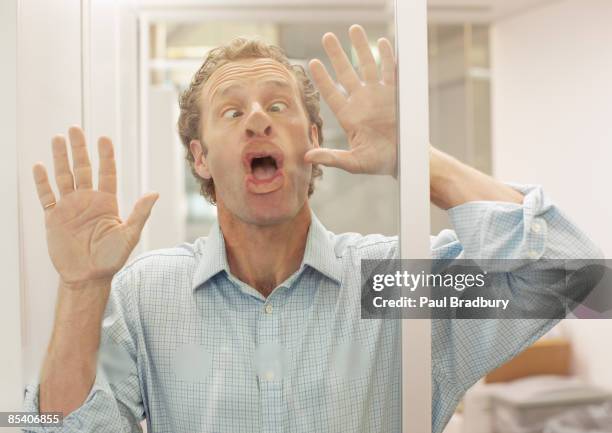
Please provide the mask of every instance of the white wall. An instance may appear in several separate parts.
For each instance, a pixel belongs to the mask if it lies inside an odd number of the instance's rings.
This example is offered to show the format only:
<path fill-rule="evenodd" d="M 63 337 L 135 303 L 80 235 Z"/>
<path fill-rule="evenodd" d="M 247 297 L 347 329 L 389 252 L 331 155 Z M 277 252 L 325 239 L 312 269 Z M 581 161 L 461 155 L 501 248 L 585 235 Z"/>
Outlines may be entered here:
<path fill-rule="evenodd" d="M 0 129 L 3 139 L 0 163 L 0 197 L 2 197 L 3 207 L 0 217 L 0 265 L 3 278 L 0 293 L 0 315 L 3 324 L 0 328 L 0 341 L 2 345 L 0 360 L 0 411 L 18 410 L 21 406 L 22 389 L 21 376 L 21 344 L 20 255 L 18 225 L 18 192 L 16 107 L 17 103 L 17 24 L 17 0 L 0 1 L 0 51 L 5 62 L 0 70 Z M 17 432 L 16 428 L 8 431 Z"/>
<path fill-rule="evenodd" d="M 493 120 L 494 172 L 500 179 L 543 184 L 550 195 L 596 242 L 604 251 L 612 259 L 612 203 L 611 199 L 612 175 L 612 130 L 610 123 L 612 111 L 612 3 L 608 0 L 565 0 L 547 7 L 540 8 L 494 25 L 492 32 Z"/>
<path fill-rule="evenodd" d="M 137 61 L 135 28 L 136 16 L 129 3 L 116 0 L 19 0 L 17 62 L 18 73 L 16 123 L 18 145 L 13 146 L 19 157 L 18 169 L 20 226 L 19 230 L 12 226 L 13 233 L 21 235 L 21 267 L 20 274 L 22 291 L 23 355 L 22 381 L 26 383 L 36 379 L 48 344 L 53 320 L 58 278 L 48 256 L 45 234 L 44 218 L 32 179 L 31 166 L 40 160 L 46 165 L 54 189 L 51 143 L 52 135 L 59 133 L 66 134 L 69 125 L 80 124 L 85 128 L 96 183 L 98 161 L 96 140 L 99 135 L 109 135 L 114 141 L 121 180 L 118 194 L 122 217 L 127 215 L 140 192 L 138 161 L 139 156 L 138 135 L 135 101 L 137 75 L 135 65 Z M 122 45 L 118 39 L 120 34 L 124 37 Z M 119 63 L 126 66 L 120 70 Z"/>
<path fill-rule="evenodd" d="M 604 251 L 607 258 L 612 258 L 612 129 L 610 125 L 612 115 L 612 4 L 609 0 L 565 0 L 495 24 L 492 31 L 493 105 L 493 164 L 495 176 L 504 180 L 542 184 L 553 199 Z M 612 348 L 608 342 L 612 329 L 612 321 L 573 321 L 564 321 L 562 326 L 573 342 L 576 371 L 586 379 L 612 388 Z"/>
<path fill-rule="evenodd" d="M 43 161 L 53 177 L 51 146 L 51 136 L 61 132 L 66 133 L 68 126 L 82 122 L 81 39 L 81 4 L 72 0 L 20 0 L 18 22 L 18 69 L 17 146 L 19 154 L 19 176 L 22 252 L 22 273 L 24 324 L 24 381 L 29 382 L 38 373 L 50 334 L 57 288 L 58 278 L 48 256 L 45 235 L 44 218 L 32 178 L 31 167 L 36 161 Z"/>
<path fill-rule="evenodd" d="M 175 89 L 169 86 L 155 86 L 149 90 L 148 121 L 148 175 L 147 184 L 150 189 L 159 193 L 160 197 L 147 223 L 148 229 L 148 235 L 143 241 L 147 250 L 173 247 L 183 242 L 185 238 L 186 204 L 184 161 L 184 152 L 176 128 L 176 121 L 179 115 L 178 98 Z"/>

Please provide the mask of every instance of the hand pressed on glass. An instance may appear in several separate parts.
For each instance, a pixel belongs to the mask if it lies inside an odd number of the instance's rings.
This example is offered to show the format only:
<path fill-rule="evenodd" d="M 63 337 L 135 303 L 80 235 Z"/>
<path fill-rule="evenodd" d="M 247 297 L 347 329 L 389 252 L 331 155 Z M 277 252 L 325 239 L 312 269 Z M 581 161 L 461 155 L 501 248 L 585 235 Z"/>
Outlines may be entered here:
<path fill-rule="evenodd" d="M 316 59 L 311 61 L 309 65 L 314 80 L 322 96 L 331 108 L 347 135 L 350 150 L 316 148 L 306 153 L 305 158 L 307 162 L 340 168 L 352 173 L 396 175 L 397 142 L 396 129 L 396 65 L 391 44 L 386 38 L 378 39 L 378 46 L 381 58 L 380 78 L 375 60 L 370 48 L 365 30 L 360 25 L 353 25 L 349 30 L 350 38 L 359 58 L 361 78 L 352 66 L 337 37 L 332 33 L 328 33 L 323 36 L 323 46 L 334 68 L 338 82 L 347 93 L 342 92 L 320 61 Z"/>
<path fill-rule="evenodd" d="M 112 141 L 106 137 L 99 137 L 98 148 L 100 160 L 98 190 L 93 189 L 92 171 L 83 131 L 78 127 L 70 127 L 69 132 L 73 165 L 71 170 L 65 137 L 60 135 L 53 137 L 52 146 L 56 183 L 61 198 L 57 200 L 50 184 L 45 166 L 41 162 L 33 166 L 33 174 L 39 198 L 44 209 L 48 248 L 51 259 L 64 284 L 76 285 L 97 280 L 110 280 L 124 264 L 138 241 L 143 227 L 158 196 L 156 193 L 149 193 L 138 200 L 131 214 L 125 222 L 119 217 L 116 193 L 116 168 Z"/>

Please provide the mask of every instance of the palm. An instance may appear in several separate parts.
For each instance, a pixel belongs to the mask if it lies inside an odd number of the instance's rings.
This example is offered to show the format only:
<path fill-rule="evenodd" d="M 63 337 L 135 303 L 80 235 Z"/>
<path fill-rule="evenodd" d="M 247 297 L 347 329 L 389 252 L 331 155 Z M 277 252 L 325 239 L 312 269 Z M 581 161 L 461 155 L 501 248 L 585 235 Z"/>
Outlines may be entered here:
<path fill-rule="evenodd" d="M 358 167 L 360 173 L 374 174 L 382 172 L 387 173 L 394 170 L 396 157 L 395 108 L 395 88 L 378 83 L 374 83 L 362 87 L 353 92 L 336 115 L 339 121 L 346 132 L 351 151 L 350 154 Z"/>
<path fill-rule="evenodd" d="M 92 190 L 91 185 L 91 169 L 82 131 L 78 128 L 71 128 L 70 132 L 74 165 L 74 176 L 69 166 L 64 137 L 56 137 L 53 144 L 54 162 L 57 184 L 62 198 L 55 204 L 55 196 L 49 184 L 44 166 L 38 165 L 34 167 L 34 174 L 40 199 L 46 210 L 45 219 L 48 247 L 51 260 L 63 281 L 70 283 L 110 278 L 123 266 L 138 241 L 141 230 L 157 197 L 153 195 L 146 196 L 138 201 L 132 214 L 125 223 L 119 217 L 116 195 L 116 178 L 112 144 L 109 139 L 101 138 L 99 142 L 100 160 L 99 190 Z"/>
<path fill-rule="evenodd" d="M 46 220 L 49 252 L 55 268 L 66 281 L 81 281 L 101 278 L 107 275 L 116 273 L 127 259 L 135 244 L 126 230 L 118 216 L 117 202 L 114 196 L 106 192 L 91 191 L 77 191 L 64 197 L 47 215 Z"/>
<path fill-rule="evenodd" d="M 336 116 L 347 135 L 350 150 L 316 149 L 309 151 L 306 157 L 307 161 L 341 168 L 354 173 L 383 174 L 395 174 L 397 150 L 395 104 L 396 93 L 395 84 L 395 62 L 390 44 L 385 38 L 379 41 L 382 64 L 381 71 L 382 79 L 379 78 L 378 69 L 370 49 L 365 31 L 360 26 L 352 26 L 349 32 L 353 44 L 359 57 L 362 80 L 353 68 L 335 35 L 331 34 L 324 35 L 323 44 L 334 68 L 338 80 L 345 90 L 346 95 L 340 90 L 320 61 L 314 60 L 310 65 L 313 77 L 322 95 Z"/>

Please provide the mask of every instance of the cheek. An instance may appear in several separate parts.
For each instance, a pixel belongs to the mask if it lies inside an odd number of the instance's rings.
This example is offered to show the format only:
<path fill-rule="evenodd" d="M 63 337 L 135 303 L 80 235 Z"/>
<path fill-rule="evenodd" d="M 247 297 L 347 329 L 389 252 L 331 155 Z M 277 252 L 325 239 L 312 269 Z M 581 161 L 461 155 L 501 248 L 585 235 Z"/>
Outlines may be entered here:
<path fill-rule="evenodd" d="M 240 154 L 236 154 L 230 148 L 225 150 L 215 150 L 217 151 L 210 150 L 207 158 L 209 170 L 216 183 L 219 179 L 225 179 L 234 177 L 238 173 L 241 166 Z"/>
<path fill-rule="evenodd" d="M 303 152 L 311 148 L 313 144 L 311 138 L 309 125 L 305 123 L 303 118 L 293 118 L 289 120 L 288 125 L 287 125 L 290 131 L 291 136 L 295 138 L 294 143 L 294 147 L 296 147 Z"/>

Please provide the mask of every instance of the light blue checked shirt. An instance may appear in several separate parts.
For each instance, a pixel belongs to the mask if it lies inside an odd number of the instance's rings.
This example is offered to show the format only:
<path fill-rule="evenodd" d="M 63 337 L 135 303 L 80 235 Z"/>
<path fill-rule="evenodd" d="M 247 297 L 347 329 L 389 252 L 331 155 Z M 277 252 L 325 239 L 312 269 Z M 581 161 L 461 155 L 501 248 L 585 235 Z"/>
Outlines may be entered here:
<path fill-rule="evenodd" d="M 221 230 L 215 225 L 208 237 L 171 249 L 150 252 L 136 259 L 115 276 L 105 316 L 98 374 L 94 385 L 82 406 L 65 418 L 62 430 L 38 428 L 28 431 L 87 432 L 139 432 L 139 422 L 146 417 L 149 432 L 161 433 L 320 432 L 401 432 L 400 322 L 396 320 L 360 320 L 360 260 L 366 259 L 398 258 L 398 238 L 378 235 L 331 234 L 313 217 L 301 268 L 266 298 L 230 274 Z M 472 202 L 449 210 L 455 231 L 446 230 L 431 239 L 433 258 L 589 258 L 599 255 L 597 248 L 547 200 L 539 187 L 516 187 L 526 195 L 523 205 L 491 202 Z M 440 433 L 464 392 L 486 373 L 524 349 L 555 324 L 550 320 L 434 320 L 432 326 L 433 431 Z M 25 409 L 38 412 L 38 385 L 27 386 Z"/>

